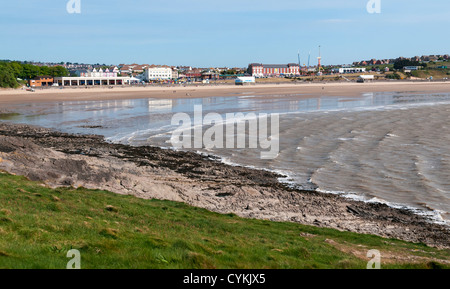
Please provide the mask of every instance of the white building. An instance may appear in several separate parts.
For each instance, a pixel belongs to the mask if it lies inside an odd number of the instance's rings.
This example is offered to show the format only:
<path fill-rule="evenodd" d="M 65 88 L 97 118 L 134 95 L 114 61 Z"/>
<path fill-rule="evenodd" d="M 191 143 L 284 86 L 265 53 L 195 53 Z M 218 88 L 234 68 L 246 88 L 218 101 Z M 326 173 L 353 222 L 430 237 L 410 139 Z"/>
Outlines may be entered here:
<path fill-rule="evenodd" d="M 59 87 L 72 86 L 113 86 L 129 84 L 130 82 L 130 77 L 101 77 L 103 76 L 95 77 L 87 77 L 81 76 L 83 77 L 54 77 L 54 83 L 57 83 Z"/>
<path fill-rule="evenodd" d="M 375 76 L 373 75 L 360 75 L 358 78 L 357 82 L 362 83 L 367 81 L 371 81 L 375 80 Z"/>
<path fill-rule="evenodd" d="M 118 77 L 118 73 L 119 71 L 117 67 L 116 67 L 112 70 L 106 69 L 104 72 L 102 68 L 101 67 L 98 71 L 94 68 L 92 72 L 88 72 L 87 77 L 104 78 Z"/>
<path fill-rule="evenodd" d="M 423 67 L 421 66 L 405 66 L 403 69 L 406 71 L 416 71 L 421 69 Z"/>
<path fill-rule="evenodd" d="M 255 77 L 239 77 L 235 80 L 235 84 L 238 85 L 244 85 L 255 84 L 256 82 L 256 81 Z"/>
<path fill-rule="evenodd" d="M 336 73 L 344 74 L 353 73 L 362 73 L 366 72 L 366 68 L 362 68 L 348 67 L 342 67 L 344 68 L 333 69 L 333 72 Z"/>
<path fill-rule="evenodd" d="M 173 72 L 171 68 L 167 67 L 149 67 L 145 72 L 145 78 L 147 81 L 152 80 L 168 80 L 173 79 Z"/>
<path fill-rule="evenodd" d="M 174 79 L 178 79 L 179 77 L 179 73 L 178 69 L 174 68 L 172 70 L 172 78 Z"/>

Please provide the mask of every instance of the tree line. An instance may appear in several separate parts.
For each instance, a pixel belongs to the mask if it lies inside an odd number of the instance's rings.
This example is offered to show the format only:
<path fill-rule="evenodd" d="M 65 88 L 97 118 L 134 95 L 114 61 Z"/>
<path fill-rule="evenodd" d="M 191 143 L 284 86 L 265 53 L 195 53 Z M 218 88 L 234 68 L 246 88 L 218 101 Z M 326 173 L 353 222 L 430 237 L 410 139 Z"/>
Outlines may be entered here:
<path fill-rule="evenodd" d="M 425 68 L 427 67 L 427 65 L 426 63 L 422 63 L 418 61 L 414 61 L 405 59 L 401 60 L 399 60 L 394 63 L 394 69 L 400 70 L 404 68 L 406 66 L 421 66 Z"/>
<path fill-rule="evenodd" d="M 47 67 L 49 66 L 38 66 L 30 64 L 25 64 L 18 62 L 0 61 L 0 87 L 5 88 L 15 88 L 20 86 L 18 79 L 27 80 L 33 79 L 38 76 L 45 76 L 60 77 L 69 76 L 69 73 L 67 69 L 61 66 Z"/>

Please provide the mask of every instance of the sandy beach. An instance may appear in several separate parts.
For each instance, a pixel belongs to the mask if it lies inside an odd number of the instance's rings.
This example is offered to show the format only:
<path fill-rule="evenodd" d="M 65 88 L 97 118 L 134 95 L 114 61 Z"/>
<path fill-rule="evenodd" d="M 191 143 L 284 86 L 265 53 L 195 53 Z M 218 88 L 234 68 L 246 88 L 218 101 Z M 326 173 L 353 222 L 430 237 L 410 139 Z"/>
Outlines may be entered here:
<path fill-rule="evenodd" d="M 89 88 L 82 87 L 74 88 L 64 88 L 36 89 L 35 93 L 22 89 L 10 90 L 12 89 L 0 89 L 0 103 L 16 103 L 39 102 L 66 101 L 85 101 L 108 100 L 141 99 L 144 98 L 188 98 L 221 97 L 241 95 L 252 95 L 264 97 L 268 96 L 272 97 L 278 95 L 291 95 L 296 98 L 321 95 L 326 96 L 336 96 L 359 97 L 362 93 L 373 92 L 390 92 L 394 91 L 403 92 L 416 92 L 439 93 L 450 91 L 450 82 L 420 82 L 403 81 L 399 82 L 347 83 L 310 83 L 276 84 L 257 84 L 253 86 L 215 85 L 161 86 L 133 87 Z"/>

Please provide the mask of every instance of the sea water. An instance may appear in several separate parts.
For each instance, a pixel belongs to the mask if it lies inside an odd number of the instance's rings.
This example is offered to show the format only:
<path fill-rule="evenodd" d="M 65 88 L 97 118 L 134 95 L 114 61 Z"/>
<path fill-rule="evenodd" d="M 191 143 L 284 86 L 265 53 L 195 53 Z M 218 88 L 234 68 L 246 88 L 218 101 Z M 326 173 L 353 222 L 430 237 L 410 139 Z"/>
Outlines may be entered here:
<path fill-rule="evenodd" d="M 427 94 L 410 92 L 378 93 L 365 93 L 358 97 L 289 95 L 255 96 L 250 94 L 222 97 L 174 99 L 147 99 L 96 101 L 73 101 L 49 103 L 34 103 L 6 106 L 5 108 L 22 114 L 7 118 L 11 122 L 38 125 L 70 133 L 95 134 L 104 135 L 108 141 L 138 146 L 147 145 L 171 148 L 170 137 L 177 127 L 170 124 L 173 115 L 180 112 L 193 115 L 195 106 L 201 105 L 205 113 L 214 112 L 222 115 L 241 112 L 270 113 L 279 113 L 279 154 L 275 159 L 266 160 L 260 159 L 261 149 L 196 149 L 201 153 L 206 153 L 220 157 L 224 162 L 279 172 L 285 176 L 279 180 L 299 188 L 331 193 L 370 202 L 383 202 L 395 207 L 402 207 L 414 210 L 418 213 L 432 215 L 435 221 L 446 223 L 450 218 L 450 93 Z"/>

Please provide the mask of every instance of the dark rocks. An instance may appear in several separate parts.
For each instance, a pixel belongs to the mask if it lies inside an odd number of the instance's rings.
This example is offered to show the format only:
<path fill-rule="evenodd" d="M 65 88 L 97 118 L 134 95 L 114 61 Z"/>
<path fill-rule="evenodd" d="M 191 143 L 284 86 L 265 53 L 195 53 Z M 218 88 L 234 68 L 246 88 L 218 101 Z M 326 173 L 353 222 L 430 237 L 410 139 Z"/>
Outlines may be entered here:
<path fill-rule="evenodd" d="M 13 152 L 17 149 L 11 145 L 1 145 L 0 143 L 0 152 L 9 153 Z"/>

